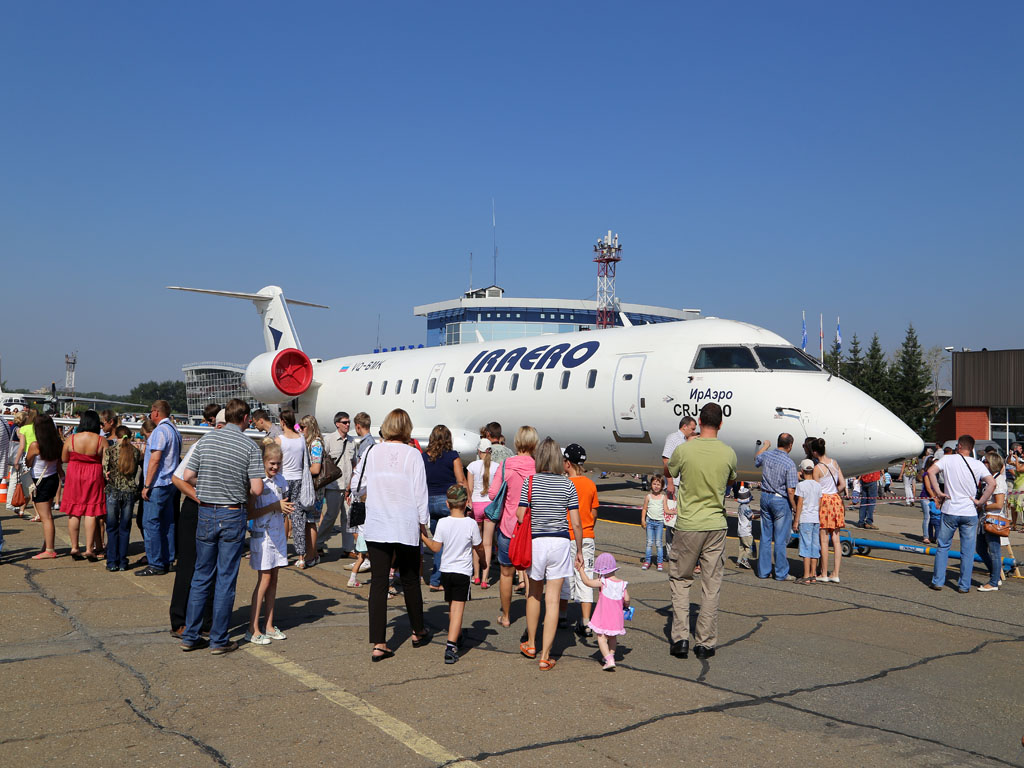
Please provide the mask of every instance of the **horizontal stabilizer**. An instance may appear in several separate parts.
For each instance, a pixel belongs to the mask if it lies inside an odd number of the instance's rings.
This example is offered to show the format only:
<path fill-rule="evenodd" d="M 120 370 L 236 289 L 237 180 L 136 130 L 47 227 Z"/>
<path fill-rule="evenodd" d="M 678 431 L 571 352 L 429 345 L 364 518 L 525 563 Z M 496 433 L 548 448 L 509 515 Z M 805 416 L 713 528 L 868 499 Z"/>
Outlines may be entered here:
<path fill-rule="evenodd" d="M 258 293 L 249 293 L 193 288 L 174 286 L 167 286 L 168 289 L 230 297 L 253 301 L 268 300 L 270 296 Z M 319 308 L 329 309 L 329 306 L 293 299 L 285 298 L 285 301 L 289 304 Z"/>

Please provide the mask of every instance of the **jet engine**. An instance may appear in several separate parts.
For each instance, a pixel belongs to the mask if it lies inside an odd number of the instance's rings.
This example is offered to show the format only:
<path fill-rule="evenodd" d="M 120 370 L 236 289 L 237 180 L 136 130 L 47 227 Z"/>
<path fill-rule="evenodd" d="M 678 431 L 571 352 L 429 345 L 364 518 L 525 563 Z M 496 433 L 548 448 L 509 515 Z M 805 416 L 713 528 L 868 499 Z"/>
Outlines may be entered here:
<path fill-rule="evenodd" d="M 299 349 L 287 348 L 282 350 L 263 353 L 255 358 L 248 364 L 245 374 L 245 384 L 256 400 L 266 403 L 282 403 L 297 397 L 305 392 L 313 381 L 313 366 L 307 355 Z"/>

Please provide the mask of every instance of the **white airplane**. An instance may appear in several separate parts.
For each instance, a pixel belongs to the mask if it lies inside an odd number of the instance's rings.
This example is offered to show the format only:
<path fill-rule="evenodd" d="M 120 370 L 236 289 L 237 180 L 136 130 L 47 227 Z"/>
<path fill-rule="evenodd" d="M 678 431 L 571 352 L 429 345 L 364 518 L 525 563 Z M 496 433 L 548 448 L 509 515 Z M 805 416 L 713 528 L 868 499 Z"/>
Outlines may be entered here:
<path fill-rule="evenodd" d="M 510 443 L 519 425 L 528 424 L 564 445 L 575 441 L 587 449 L 588 466 L 623 472 L 660 472 L 663 441 L 685 415 L 697 416 L 705 403 L 719 402 L 725 417 L 720 437 L 737 451 L 741 479 L 760 478 L 753 461 L 760 439 L 774 442 L 781 431 L 793 434 L 798 448 L 806 436 L 824 437 L 830 453 L 849 474 L 879 469 L 923 450 L 923 440 L 895 415 L 849 383 L 822 370 L 818 362 L 775 333 L 747 323 L 711 318 L 564 334 L 346 356 L 330 359 L 310 358 L 302 351 L 287 305 L 323 306 L 286 299 L 278 286 L 267 286 L 255 294 L 175 287 L 169 288 L 251 300 L 261 315 L 266 351 L 248 364 L 245 382 L 255 398 L 266 403 L 296 402 L 299 413 L 311 413 L 329 430 L 336 410 L 365 411 L 373 417 L 373 434 L 389 410 L 403 407 L 413 420 L 414 435 L 424 446 L 434 424 L 445 424 L 451 429 L 455 449 L 466 458 L 474 457 L 480 426 L 492 421 L 500 422 Z"/>

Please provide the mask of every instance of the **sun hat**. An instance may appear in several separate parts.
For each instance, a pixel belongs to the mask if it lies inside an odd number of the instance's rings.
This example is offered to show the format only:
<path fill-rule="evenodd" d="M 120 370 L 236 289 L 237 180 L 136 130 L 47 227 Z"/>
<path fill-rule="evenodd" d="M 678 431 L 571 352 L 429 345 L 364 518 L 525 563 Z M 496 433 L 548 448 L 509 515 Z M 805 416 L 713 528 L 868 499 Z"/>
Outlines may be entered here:
<path fill-rule="evenodd" d="M 486 452 L 492 450 L 492 443 L 486 438 L 481 438 L 478 444 L 477 449 L 478 452 Z"/>
<path fill-rule="evenodd" d="M 617 562 L 612 554 L 607 552 L 601 554 L 596 558 L 593 570 L 595 574 L 602 575 L 606 575 L 617 571 Z"/>

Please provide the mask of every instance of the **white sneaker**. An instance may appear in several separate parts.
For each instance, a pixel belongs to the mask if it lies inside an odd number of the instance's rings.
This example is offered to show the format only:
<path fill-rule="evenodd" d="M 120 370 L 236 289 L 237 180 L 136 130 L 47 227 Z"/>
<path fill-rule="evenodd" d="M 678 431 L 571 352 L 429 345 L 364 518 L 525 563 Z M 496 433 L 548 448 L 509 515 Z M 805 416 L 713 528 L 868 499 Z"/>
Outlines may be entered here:
<path fill-rule="evenodd" d="M 265 636 L 270 638 L 274 640 L 284 640 L 288 637 L 284 633 L 276 627 L 271 627 L 269 632 Z"/>
<path fill-rule="evenodd" d="M 993 586 L 989 584 L 985 584 L 978 587 L 977 590 L 979 592 L 991 592 L 998 591 L 999 587 L 997 586 Z"/>
<path fill-rule="evenodd" d="M 367 557 L 363 562 L 359 569 L 359 573 L 370 571 L 371 565 L 369 560 Z"/>
<path fill-rule="evenodd" d="M 264 634 L 252 634 L 247 631 L 244 636 L 246 641 L 255 645 L 266 645 L 271 644 L 271 638 Z"/>
<path fill-rule="evenodd" d="M 828 580 L 832 583 L 840 583 L 840 578 L 837 576 L 831 576 Z"/>

